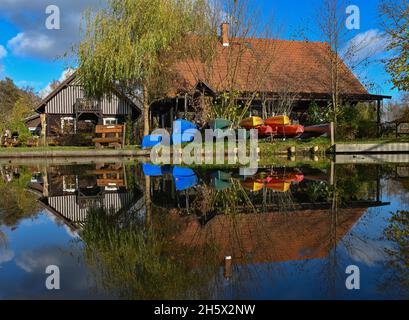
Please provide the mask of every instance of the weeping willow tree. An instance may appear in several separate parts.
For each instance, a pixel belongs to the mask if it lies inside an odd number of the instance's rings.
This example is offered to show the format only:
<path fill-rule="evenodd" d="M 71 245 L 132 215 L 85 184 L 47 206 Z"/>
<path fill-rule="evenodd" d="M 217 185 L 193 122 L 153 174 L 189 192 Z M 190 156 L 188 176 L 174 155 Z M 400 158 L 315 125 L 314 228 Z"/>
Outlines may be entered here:
<path fill-rule="evenodd" d="M 175 74 L 172 70 L 172 64 L 190 48 L 186 44 L 186 36 L 191 35 L 208 33 L 211 27 L 208 23 L 207 11 L 209 7 L 207 0 L 108 0 L 107 6 L 94 13 L 88 11 L 84 16 L 85 27 L 83 39 L 78 48 L 79 72 L 87 96 L 94 98 L 99 98 L 105 94 L 112 92 L 113 84 L 118 85 L 140 102 L 143 106 L 144 120 L 144 134 L 149 134 L 149 110 L 152 103 L 166 97 L 175 80 Z"/>
<path fill-rule="evenodd" d="M 147 226 L 145 222 L 137 219 L 130 219 L 134 222 L 119 226 L 104 210 L 90 210 L 86 223 L 81 233 L 84 249 L 85 263 L 92 269 L 92 274 L 99 289 L 124 299 L 202 299 L 211 297 L 213 280 L 216 275 L 220 263 L 211 247 L 207 249 L 205 255 L 199 253 L 193 248 L 189 248 L 173 241 L 178 234 L 179 226 L 176 220 L 166 212 L 154 207 L 152 211 L 154 224 Z"/>

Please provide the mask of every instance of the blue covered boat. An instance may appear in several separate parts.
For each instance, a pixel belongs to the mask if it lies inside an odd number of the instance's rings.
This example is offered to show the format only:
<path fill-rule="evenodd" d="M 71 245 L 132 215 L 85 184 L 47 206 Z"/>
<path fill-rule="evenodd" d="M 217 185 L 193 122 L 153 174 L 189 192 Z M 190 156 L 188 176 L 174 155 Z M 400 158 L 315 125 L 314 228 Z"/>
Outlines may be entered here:
<path fill-rule="evenodd" d="M 186 120 L 180 119 L 178 119 L 174 121 L 174 126 L 172 136 L 172 144 L 178 145 L 179 144 L 191 142 L 194 140 L 195 134 L 197 132 L 198 128 L 195 124 Z"/>
<path fill-rule="evenodd" d="M 172 171 L 173 176 L 178 177 L 187 177 L 191 176 L 196 175 L 194 171 L 192 169 L 188 168 L 181 167 L 175 166 L 173 169 L 173 173 Z"/>
<path fill-rule="evenodd" d="M 142 166 L 143 172 L 145 176 L 162 176 L 162 167 L 157 165 L 149 164 L 143 164 Z"/>
<path fill-rule="evenodd" d="M 155 135 L 148 135 L 144 137 L 142 143 L 142 149 L 152 148 L 153 147 L 161 143 L 163 138 L 161 137 L 163 136 Z"/>
<path fill-rule="evenodd" d="M 174 176 L 175 186 L 177 191 L 182 191 L 190 188 L 195 186 L 198 182 L 198 178 L 195 174 L 191 176 L 184 176 L 186 177 L 180 176 Z"/>

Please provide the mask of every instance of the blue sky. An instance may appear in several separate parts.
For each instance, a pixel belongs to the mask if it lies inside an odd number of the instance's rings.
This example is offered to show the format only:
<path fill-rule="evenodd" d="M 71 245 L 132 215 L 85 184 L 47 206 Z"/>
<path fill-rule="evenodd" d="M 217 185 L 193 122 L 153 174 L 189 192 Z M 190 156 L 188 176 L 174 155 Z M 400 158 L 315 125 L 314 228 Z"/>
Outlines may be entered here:
<path fill-rule="evenodd" d="M 51 2 L 46 0 L 0 0 L 0 78 L 10 77 L 20 86 L 31 86 L 38 92 L 45 89 L 50 82 L 61 78 L 64 70 L 71 65 L 69 61 L 58 59 L 62 54 L 69 51 L 72 45 L 78 41 L 79 33 L 81 12 L 87 7 L 101 5 L 101 0 L 57 0 L 51 1 L 60 8 L 61 22 L 61 30 L 46 30 L 45 25 L 46 16 L 45 9 Z M 317 17 L 317 11 L 320 6 L 321 0 L 296 1 L 292 0 L 253 0 L 259 2 L 263 13 L 273 15 L 276 23 L 280 28 L 280 38 L 293 39 L 298 30 L 302 29 L 306 30 L 306 36 L 311 40 L 320 40 Z M 378 15 L 379 0 L 351 0 L 348 4 L 358 5 L 361 12 L 361 26 L 360 30 L 349 31 L 348 38 L 369 36 L 367 44 L 368 48 L 372 48 L 384 45 L 380 32 L 380 19 Z M 391 89 L 388 76 L 381 63 L 375 63 L 359 74 L 362 79 L 366 78 L 375 83 L 377 88 L 373 93 L 391 94 L 398 99 L 399 93 Z"/>

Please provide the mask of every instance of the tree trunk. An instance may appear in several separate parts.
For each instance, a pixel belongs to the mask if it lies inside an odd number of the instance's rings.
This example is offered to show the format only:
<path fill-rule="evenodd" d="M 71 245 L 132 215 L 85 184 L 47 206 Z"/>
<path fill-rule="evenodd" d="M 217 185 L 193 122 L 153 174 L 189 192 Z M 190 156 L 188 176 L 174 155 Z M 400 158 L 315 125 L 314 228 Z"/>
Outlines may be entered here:
<path fill-rule="evenodd" d="M 146 85 L 144 85 L 143 90 L 143 108 L 144 128 L 144 136 L 149 135 L 150 131 L 150 106 L 148 100 L 148 91 Z"/>

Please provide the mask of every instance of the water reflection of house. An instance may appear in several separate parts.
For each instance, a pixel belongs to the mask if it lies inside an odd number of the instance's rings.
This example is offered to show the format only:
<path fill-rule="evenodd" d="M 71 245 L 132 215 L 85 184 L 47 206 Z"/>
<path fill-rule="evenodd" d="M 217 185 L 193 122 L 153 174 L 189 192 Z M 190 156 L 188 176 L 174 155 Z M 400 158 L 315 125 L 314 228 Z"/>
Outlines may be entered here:
<path fill-rule="evenodd" d="M 333 203 L 326 198 L 322 197 L 324 192 L 328 192 L 330 182 L 330 175 L 324 170 L 309 168 L 303 168 L 303 171 L 296 169 L 286 169 L 286 174 L 293 173 L 300 173 L 303 177 L 303 182 L 292 184 L 288 191 L 281 192 L 267 188 L 263 188 L 255 192 L 248 192 L 248 198 L 252 203 L 251 207 L 245 204 L 235 207 L 239 209 L 239 213 L 253 213 L 255 208 L 259 212 L 265 212 L 319 210 L 326 210 L 332 207 Z M 201 195 L 199 194 L 197 189 L 193 187 L 181 192 L 176 191 L 174 180 L 171 176 L 164 176 L 151 179 L 151 189 L 152 199 L 155 204 L 162 207 L 182 209 L 188 213 L 193 213 L 196 200 L 200 200 Z M 373 181 L 370 189 L 365 195 L 361 196 L 354 194 L 344 194 L 345 198 L 339 205 L 343 208 L 347 209 L 376 207 L 388 205 L 381 200 L 381 191 L 380 176 Z M 201 176 L 201 180 L 210 187 L 212 182 L 208 176 Z M 312 199 L 310 187 L 313 184 L 318 187 L 315 191 L 316 198 Z M 275 168 L 275 173 L 281 174 L 279 168 Z M 266 171 L 264 175 L 268 175 Z"/>
<path fill-rule="evenodd" d="M 105 210 L 110 214 L 115 215 L 129 210 L 142 198 L 142 194 L 138 187 L 128 185 L 126 179 L 126 173 L 124 167 L 120 164 L 113 164 L 103 165 L 88 165 L 81 167 L 60 167 L 52 167 L 44 174 L 39 178 L 33 179 L 31 183 L 31 189 L 41 193 L 39 202 L 49 211 L 60 218 L 66 223 L 73 228 L 79 228 L 86 220 L 90 208 L 100 208 Z"/>
<path fill-rule="evenodd" d="M 358 209 L 338 209 L 335 222 L 330 211 L 326 210 L 309 210 L 292 212 L 290 216 L 279 213 L 224 215 L 219 215 L 203 226 L 198 220 L 191 216 L 185 217 L 175 217 L 180 225 L 180 232 L 174 241 L 183 246 L 193 247 L 199 252 L 214 249 L 219 260 L 223 261 L 224 257 L 231 256 L 233 264 L 252 264 L 278 262 L 325 258 L 330 252 L 358 221 L 367 209 L 362 208 Z"/>

